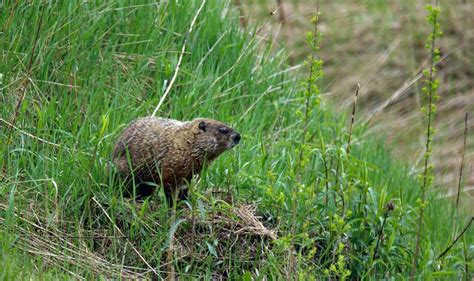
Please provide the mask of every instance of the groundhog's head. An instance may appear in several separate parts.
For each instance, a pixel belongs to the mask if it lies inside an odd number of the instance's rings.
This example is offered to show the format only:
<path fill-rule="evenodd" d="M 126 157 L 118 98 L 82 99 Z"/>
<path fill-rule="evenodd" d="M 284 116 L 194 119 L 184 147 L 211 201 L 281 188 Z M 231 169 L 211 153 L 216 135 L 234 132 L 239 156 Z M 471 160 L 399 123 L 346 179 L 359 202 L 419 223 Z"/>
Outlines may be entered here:
<path fill-rule="evenodd" d="M 215 158 L 225 151 L 232 148 L 240 142 L 241 137 L 239 133 L 232 128 L 221 122 L 211 119 L 201 118 L 197 118 L 192 121 L 192 125 L 195 133 L 195 143 L 202 151 L 206 155 L 207 159 L 211 160 Z"/>

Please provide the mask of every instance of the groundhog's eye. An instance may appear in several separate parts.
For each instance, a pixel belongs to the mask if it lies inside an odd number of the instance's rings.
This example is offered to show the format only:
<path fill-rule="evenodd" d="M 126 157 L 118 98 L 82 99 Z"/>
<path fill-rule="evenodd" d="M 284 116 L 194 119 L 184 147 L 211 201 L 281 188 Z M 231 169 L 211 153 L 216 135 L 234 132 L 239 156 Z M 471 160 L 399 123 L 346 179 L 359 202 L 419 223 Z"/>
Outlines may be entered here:
<path fill-rule="evenodd" d="M 202 120 L 199 124 L 199 129 L 203 131 L 206 131 L 206 123 L 203 121 Z"/>
<path fill-rule="evenodd" d="M 219 130 L 219 132 L 223 134 L 227 134 L 229 130 L 228 129 L 227 127 L 220 127 Z"/>

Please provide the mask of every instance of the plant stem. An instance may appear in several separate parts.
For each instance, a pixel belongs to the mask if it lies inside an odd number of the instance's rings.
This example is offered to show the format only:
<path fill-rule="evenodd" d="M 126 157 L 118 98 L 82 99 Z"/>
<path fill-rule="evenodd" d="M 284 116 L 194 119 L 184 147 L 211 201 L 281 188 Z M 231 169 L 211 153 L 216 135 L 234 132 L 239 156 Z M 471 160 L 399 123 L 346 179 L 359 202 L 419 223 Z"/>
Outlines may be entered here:
<path fill-rule="evenodd" d="M 443 257 L 444 255 L 448 253 L 448 252 L 456 243 L 464 234 L 469 228 L 474 220 L 474 216 L 473 218 L 472 216 L 469 222 L 464 228 L 462 231 L 450 245 L 439 255 L 437 259 L 439 259 Z"/>
<path fill-rule="evenodd" d="M 384 214 L 382 225 L 379 231 L 377 240 L 372 259 L 373 262 L 377 257 L 377 254 L 380 242 L 382 237 L 383 231 L 386 221 L 386 220 L 388 216 L 388 210 L 386 210 Z"/>
<path fill-rule="evenodd" d="M 429 171 L 429 162 L 431 154 L 432 138 L 432 129 L 433 107 L 433 89 L 434 73 L 435 55 L 435 42 L 437 35 L 437 15 L 435 12 L 433 23 L 433 29 L 431 35 L 430 49 L 431 61 L 430 66 L 427 86 L 428 92 L 428 110 L 427 115 L 428 119 L 426 132 L 427 136 L 425 148 L 424 163 L 424 167 L 422 175 L 421 198 L 421 205 L 420 212 L 417 225 L 418 226 L 417 230 L 415 246 L 415 251 L 413 257 L 412 269 L 410 276 L 410 280 L 414 280 L 414 276 L 416 271 L 417 265 L 417 261 L 420 249 L 421 232 L 423 228 L 423 218 L 425 206 L 424 207 L 426 196 L 426 191 L 428 183 Z"/>
<path fill-rule="evenodd" d="M 351 146 L 351 141 L 353 130 L 353 126 L 355 122 L 355 118 L 356 108 L 357 99 L 361 85 L 358 82 L 355 94 L 355 96 L 352 111 L 350 128 L 349 133 L 349 135 L 347 147 L 346 153 L 347 151 L 347 155 L 349 155 Z"/>
<path fill-rule="evenodd" d="M 465 119 L 464 126 L 465 124 L 464 131 L 464 136 L 463 149 L 462 153 L 460 169 L 459 174 L 458 188 L 457 192 L 456 201 L 456 209 L 458 209 L 459 201 L 460 197 L 460 193 L 462 184 L 462 179 L 464 162 L 466 146 L 467 136 L 468 126 L 467 121 L 468 123 L 468 115 L 467 111 L 465 115 Z"/>

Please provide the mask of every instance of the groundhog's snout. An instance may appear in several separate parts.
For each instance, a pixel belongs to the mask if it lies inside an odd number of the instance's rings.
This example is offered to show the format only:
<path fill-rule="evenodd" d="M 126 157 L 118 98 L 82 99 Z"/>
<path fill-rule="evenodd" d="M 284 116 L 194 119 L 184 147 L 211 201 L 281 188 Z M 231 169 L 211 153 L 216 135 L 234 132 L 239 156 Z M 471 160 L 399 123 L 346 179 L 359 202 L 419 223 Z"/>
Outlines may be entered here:
<path fill-rule="evenodd" d="M 235 145 L 236 145 L 240 142 L 241 138 L 241 135 L 239 133 L 235 133 L 231 135 L 231 139 L 233 140 L 234 144 Z"/>

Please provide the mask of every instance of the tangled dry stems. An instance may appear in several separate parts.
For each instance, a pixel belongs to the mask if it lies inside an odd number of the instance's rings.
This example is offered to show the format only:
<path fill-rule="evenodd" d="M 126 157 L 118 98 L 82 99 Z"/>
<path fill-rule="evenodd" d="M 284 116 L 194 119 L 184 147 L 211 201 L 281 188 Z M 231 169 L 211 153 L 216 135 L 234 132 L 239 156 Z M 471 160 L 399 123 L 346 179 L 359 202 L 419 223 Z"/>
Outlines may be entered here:
<path fill-rule="evenodd" d="M 82 229 L 72 232 L 68 229 L 72 222 L 62 221 L 57 216 L 53 217 L 54 222 L 41 215 L 41 210 L 32 203 L 27 210 L 14 209 L 14 216 L 20 223 L 15 223 L 12 231 L 18 238 L 16 246 L 33 256 L 40 257 L 46 266 L 61 268 L 76 278 L 83 279 L 85 278 L 67 269 L 71 266 L 88 269 L 93 275 L 109 278 L 138 279 L 146 278 L 152 272 L 149 268 L 117 263 L 106 259 L 106 253 L 110 250 L 113 240 L 124 240 L 122 236 L 107 236 L 107 229 L 85 230 L 82 225 L 77 227 Z M 256 206 L 243 204 L 234 206 L 222 203 L 226 205 L 211 209 L 205 217 L 193 215 L 189 209 L 184 210 L 180 216 L 183 221 L 178 228 L 174 237 L 174 262 L 185 261 L 191 257 L 195 260 L 207 260 L 207 255 L 198 249 L 201 245 L 205 245 L 211 236 L 219 242 L 215 249 L 216 259 L 223 260 L 230 258 L 229 253 L 231 252 L 244 254 L 248 260 L 253 260 L 257 255 L 261 254 L 256 251 L 265 251 L 277 237 L 275 230 L 269 229 L 262 224 L 261 218 L 256 215 Z M 154 268 L 153 271 L 166 275 L 164 269 L 167 263 L 162 261 L 158 268 Z M 8 205 L 1 203 L 0 211 L 8 211 Z M 100 247 L 89 246 L 98 241 L 101 243 Z M 5 218 L 0 218 L 0 224 L 5 225 Z M 191 225 L 196 228 L 192 231 L 188 230 Z M 263 242 L 266 247 L 258 246 Z M 77 236 L 78 232 L 82 236 Z"/>

